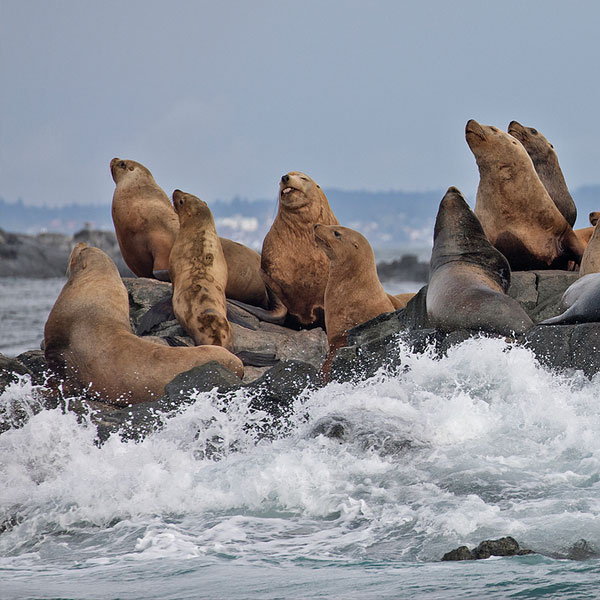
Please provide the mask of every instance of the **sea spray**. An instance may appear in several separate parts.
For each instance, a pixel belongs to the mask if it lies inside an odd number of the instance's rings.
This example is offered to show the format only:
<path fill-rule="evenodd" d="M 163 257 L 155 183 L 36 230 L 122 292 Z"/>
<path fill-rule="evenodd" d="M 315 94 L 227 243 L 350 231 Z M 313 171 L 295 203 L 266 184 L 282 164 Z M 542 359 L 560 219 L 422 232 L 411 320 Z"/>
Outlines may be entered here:
<path fill-rule="evenodd" d="M 55 569 L 59 574 L 93 572 L 102 565 L 111 565 L 112 573 L 126 571 L 134 561 L 140 574 L 153 572 L 158 561 L 191 561 L 195 567 L 268 564 L 281 567 L 307 561 L 315 565 L 408 565 L 439 560 L 446 551 L 459 545 L 476 546 L 481 540 L 513 535 L 523 546 L 547 553 L 559 553 L 582 537 L 600 548 L 600 410 L 597 378 L 590 380 L 577 373 L 554 373 L 541 366 L 529 350 L 498 339 L 473 338 L 450 349 L 445 357 L 413 353 L 399 340 L 400 367 L 357 384 L 335 383 L 300 397 L 287 421 L 274 425 L 267 414 L 251 410 L 244 390 L 224 400 L 214 392 L 196 394 L 196 401 L 138 443 L 113 435 L 99 447 L 92 422 L 55 409 L 33 414 L 25 425 L 0 434 L 0 508 L 5 519 L 0 539 L 0 568 Z M 0 398 L 3 403 L 34 393 L 31 385 L 10 386 Z M 273 439 L 266 439 L 256 431 L 275 426 Z M 328 436 L 327 422 L 337 423 L 336 435 Z"/>

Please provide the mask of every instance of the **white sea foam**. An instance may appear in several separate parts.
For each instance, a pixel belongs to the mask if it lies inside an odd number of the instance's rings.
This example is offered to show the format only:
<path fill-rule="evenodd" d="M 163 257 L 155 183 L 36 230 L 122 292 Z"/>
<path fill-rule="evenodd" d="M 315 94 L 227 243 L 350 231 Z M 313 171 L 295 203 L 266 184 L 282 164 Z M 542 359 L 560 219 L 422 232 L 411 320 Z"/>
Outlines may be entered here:
<path fill-rule="evenodd" d="M 113 436 L 98 448 L 93 426 L 57 409 L 36 414 L 21 428 L 0 434 L 0 509 L 11 521 L 0 539 L 0 561 L 73 560 L 97 565 L 105 561 L 153 560 L 159 556 L 187 559 L 224 556 L 246 561 L 307 559 L 330 561 L 386 556 L 433 560 L 457 544 L 475 545 L 483 539 L 512 535 L 534 549 L 559 552 L 583 536 L 600 548 L 600 412 L 596 379 L 589 381 L 580 374 L 560 375 L 542 368 L 527 349 L 483 338 L 467 340 L 440 359 L 430 354 L 413 354 L 398 341 L 403 366 L 395 373 L 382 372 L 358 385 L 333 383 L 298 400 L 292 417 L 272 440 L 259 439 L 258 428 L 273 426 L 267 414 L 251 412 L 243 392 L 229 399 L 227 405 L 213 393 L 197 394 L 196 402 L 138 444 Z M 6 389 L 0 403 L 33 398 L 34 387 L 24 384 Z M 339 424 L 340 439 L 317 434 L 333 422 Z"/>

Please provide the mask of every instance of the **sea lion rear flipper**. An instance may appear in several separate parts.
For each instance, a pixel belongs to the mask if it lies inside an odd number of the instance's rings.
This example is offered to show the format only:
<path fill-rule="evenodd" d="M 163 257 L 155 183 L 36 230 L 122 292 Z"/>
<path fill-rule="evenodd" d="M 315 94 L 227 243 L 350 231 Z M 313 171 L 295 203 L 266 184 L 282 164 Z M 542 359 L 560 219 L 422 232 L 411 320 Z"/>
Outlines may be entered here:
<path fill-rule="evenodd" d="M 287 308 L 276 294 L 271 289 L 268 285 L 266 287 L 269 300 L 269 309 L 267 309 L 252 305 L 236 300 L 228 299 L 228 301 L 237 306 L 238 306 L 263 321 L 281 325 L 284 323 L 287 315 Z"/>
<path fill-rule="evenodd" d="M 240 358 L 245 366 L 252 366 L 259 367 L 272 366 L 278 363 L 279 361 L 275 354 L 249 351 L 241 351 L 235 354 L 239 358 Z"/>
<path fill-rule="evenodd" d="M 140 336 L 151 331 L 153 327 L 165 321 L 176 319 L 173 310 L 172 297 L 168 297 L 156 303 L 141 317 L 136 330 L 136 334 Z"/>
<path fill-rule="evenodd" d="M 257 324 L 253 323 L 249 317 L 254 316 L 249 314 L 242 305 L 242 310 L 237 306 L 237 302 L 227 298 L 227 318 L 229 322 L 239 325 L 247 329 L 254 330 L 258 330 Z"/>

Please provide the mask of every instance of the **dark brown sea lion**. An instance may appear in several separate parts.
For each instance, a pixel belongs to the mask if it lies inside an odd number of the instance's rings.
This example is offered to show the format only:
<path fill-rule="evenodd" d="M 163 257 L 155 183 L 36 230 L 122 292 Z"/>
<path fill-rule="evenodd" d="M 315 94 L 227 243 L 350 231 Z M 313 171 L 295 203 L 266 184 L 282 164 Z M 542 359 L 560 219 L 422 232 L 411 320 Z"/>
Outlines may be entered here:
<path fill-rule="evenodd" d="M 216 346 L 170 347 L 137 336 L 132 332 L 129 317 L 129 297 L 114 262 L 101 250 L 79 242 L 71 253 L 68 279 L 53 307 L 46 323 L 44 334 L 46 360 L 57 378 L 63 379 L 72 387 L 89 390 L 100 395 L 103 400 L 120 405 L 155 400 L 163 394 L 165 385 L 180 373 L 212 361 L 218 362 L 241 377 L 243 373 L 242 361 L 224 348 Z"/>
<path fill-rule="evenodd" d="M 584 246 L 553 202 L 537 174 L 532 161 L 524 147 L 517 139 L 493 126 L 482 125 L 471 119 L 466 126 L 466 139 L 476 159 L 480 175 L 475 211 L 489 241 L 507 258 L 512 269 L 517 270 L 552 268 L 567 268 L 569 261 L 580 262 Z"/>
<path fill-rule="evenodd" d="M 526 331 L 534 324 L 518 302 L 506 294 L 510 283 L 511 272 L 507 259 L 490 244 L 478 220 L 457 188 L 450 187 L 441 201 L 436 220 L 434 232 L 434 242 L 430 265 L 430 276 L 426 298 L 427 314 L 435 328 L 445 331 L 472 329 L 509 335 Z"/>
<path fill-rule="evenodd" d="M 553 146 L 539 131 L 534 128 L 524 126 L 516 121 L 511 121 L 508 127 L 508 133 L 520 141 L 531 158 L 535 169 L 539 177 L 555 204 L 570 226 L 574 226 L 577 216 L 576 205 L 571 196 L 559 164 L 558 158 Z"/>

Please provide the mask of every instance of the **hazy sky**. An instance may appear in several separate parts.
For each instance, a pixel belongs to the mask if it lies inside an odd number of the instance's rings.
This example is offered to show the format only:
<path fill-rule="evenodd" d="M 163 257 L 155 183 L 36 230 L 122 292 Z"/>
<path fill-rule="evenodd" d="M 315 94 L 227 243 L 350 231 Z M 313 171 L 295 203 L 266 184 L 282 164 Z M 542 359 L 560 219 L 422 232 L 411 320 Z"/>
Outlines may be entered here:
<path fill-rule="evenodd" d="M 209 201 L 234 197 L 275 198 L 280 175 L 291 170 L 304 170 L 324 187 L 377 190 L 428 190 L 459 186 L 473 205 L 479 174 L 463 133 L 468 118 L 505 129 L 512 118 L 541 130 L 555 146 L 569 187 L 600 182 L 599 61 L 600 3 L 594 1 L 518 0 L 368 1 L 336 0 L 168 1 L 0 0 L 0 196 L 11 202 L 20 197 L 29 204 L 109 203 L 114 189 L 108 161 L 115 155 L 144 163 L 169 195 L 176 186 Z"/>

